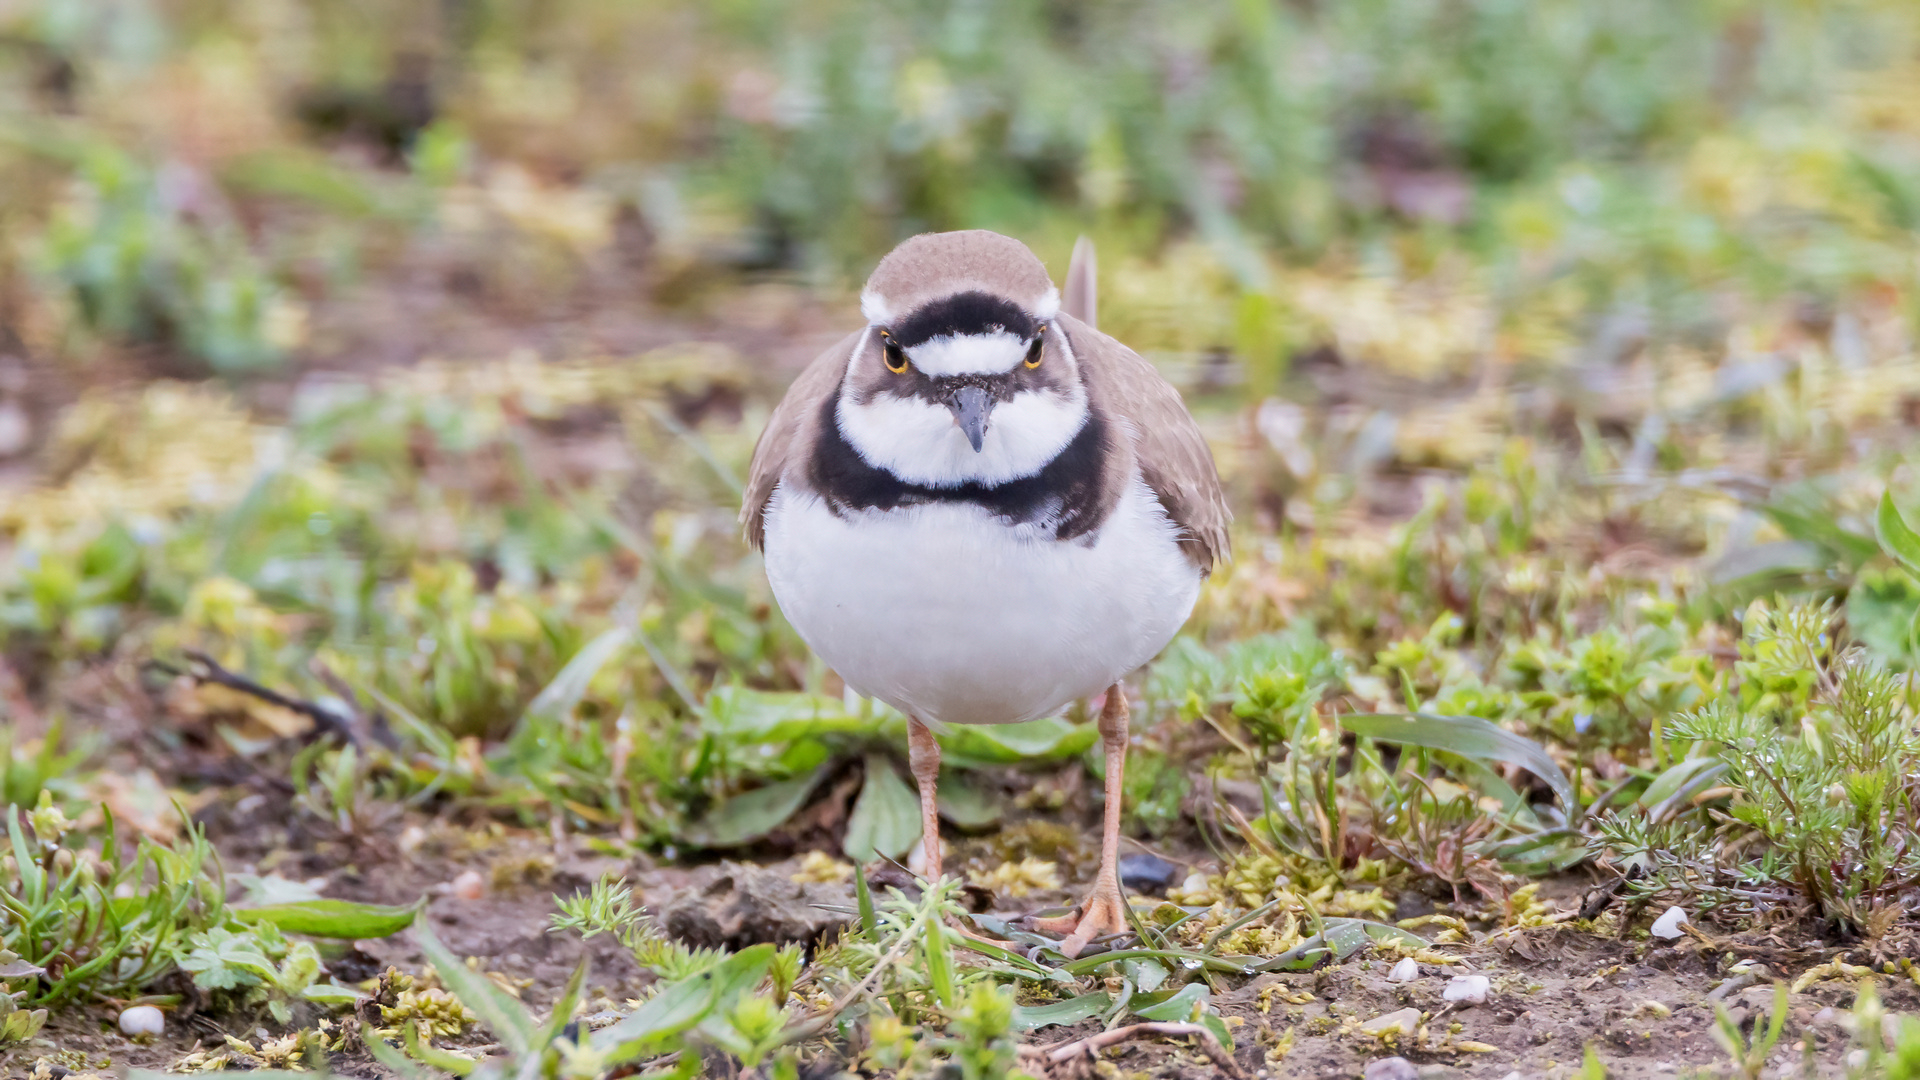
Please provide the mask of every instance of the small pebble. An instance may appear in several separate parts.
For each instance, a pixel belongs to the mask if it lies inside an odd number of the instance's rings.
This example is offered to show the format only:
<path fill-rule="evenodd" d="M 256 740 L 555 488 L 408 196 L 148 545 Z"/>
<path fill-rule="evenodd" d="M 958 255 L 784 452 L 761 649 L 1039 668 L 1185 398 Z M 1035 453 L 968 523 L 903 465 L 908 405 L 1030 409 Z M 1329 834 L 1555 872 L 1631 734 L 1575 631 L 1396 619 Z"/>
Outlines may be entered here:
<path fill-rule="evenodd" d="M 1830 1006 L 1822 1008 L 1812 1016 L 1812 1022 L 1813 1026 L 1839 1026 L 1841 1019 L 1841 1015 L 1839 1011 Z"/>
<path fill-rule="evenodd" d="M 1364 1080 L 1418 1080 L 1419 1073 L 1416 1067 L 1405 1058 L 1396 1056 L 1375 1060 L 1366 1066 L 1363 1073 Z"/>
<path fill-rule="evenodd" d="M 164 1015 L 159 1008 L 149 1005 L 138 1005 L 125 1008 L 118 1017 L 118 1025 L 123 1034 L 131 1038 L 161 1035 L 164 1030 Z"/>
<path fill-rule="evenodd" d="M 1443 993 L 1443 1000 L 1447 1002 L 1458 1002 L 1471 1005 L 1483 1004 L 1487 999 L 1490 989 L 1490 979 L 1483 975 L 1458 975 L 1451 978 Z"/>
<path fill-rule="evenodd" d="M 1174 882 L 1178 867 L 1174 863 L 1151 854 L 1137 853 L 1121 857 L 1118 862 L 1118 873 L 1123 887 L 1151 895 L 1160 895 Z"/>
<path fill-rule="evenodd" d="M 1364 1022 L 1360 1027 L 1363 1032 L 1370 1035 L 1379 1035 L 1392 1031 L 1397 1031 L 1404 1035 L 1411 1035 L 1416 1029 L 1420 1019 L 1420 1010 L 1409 1007 Z"/>
<path fill-rule="evenodd" d="M 1687 913 L 1680 907 L 1674 906 L 1668 909 L 1655 921 L 1650 930 L 1652 936 L 1665 940 L 1675 940 L 1683 936 L 1682 925 L 1688 923 Z"/>
<path fill-rule="evenodd" d="M 1412 957 L 1406 957 L 1397 962 L 1391 970 L 1388 976 L 1388 981 L 1396 983 L 1409 983 L 1418 979 L 1420 975 L 1420 966 Z"/>
<path fill-rule="evenodd" d="M 454 896 L 462 900 L 476 901 L 485 897 L 486 881 L 478 871 L 468 870 L 457 876 L 451 884 L 451 890 Z"/>

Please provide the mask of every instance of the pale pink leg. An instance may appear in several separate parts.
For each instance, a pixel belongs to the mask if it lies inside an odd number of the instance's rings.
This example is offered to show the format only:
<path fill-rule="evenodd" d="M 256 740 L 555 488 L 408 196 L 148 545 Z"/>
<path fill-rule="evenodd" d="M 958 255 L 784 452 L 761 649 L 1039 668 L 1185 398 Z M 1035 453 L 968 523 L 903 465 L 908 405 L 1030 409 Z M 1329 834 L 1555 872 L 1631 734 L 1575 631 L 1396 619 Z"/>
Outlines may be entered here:
<path fill-rule="evenodd" d="M 1108 690 L 1098 723 L 1106 754 L 1106 794 L 1101 863 L 1093 888 L 1077 912 L 1077 917 L 1040 921 L 1041 928 L 1054 932 L 1069 932 L 1060 949 L 1070 958 L 1076 955 L 1097 936 L 1124 932 L 1129 928 L 1124 897 L 1119 884 L 1117 869 L 1124 769 L 1128 744 L 1128 708 L 1123 688 L 1117 685 Z"/>
<path fill-rule="evenodd" d="M 917 719 L 909 718 L 909 760 L 921 801 L 926 881 L 938 881 L 942 875 L 942 858 L 936 788 L 941 756 L 940 748 L 931 730 Z"/>

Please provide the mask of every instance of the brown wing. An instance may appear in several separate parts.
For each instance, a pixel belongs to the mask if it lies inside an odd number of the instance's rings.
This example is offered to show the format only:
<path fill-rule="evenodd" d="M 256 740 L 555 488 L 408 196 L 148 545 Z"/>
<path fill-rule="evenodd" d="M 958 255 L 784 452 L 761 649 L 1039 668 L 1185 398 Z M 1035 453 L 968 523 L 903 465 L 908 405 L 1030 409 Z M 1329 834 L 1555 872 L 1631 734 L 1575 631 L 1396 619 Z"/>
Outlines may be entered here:
<path fill-rule="evenodd" d="M 1227 528 L 1231 517 L 1209 447 L 1178 392 L 1147 361 L 1121 343 L 1064 313 L 1058 320 L 1065 329 L 1091 400 L 1106 416 L 1122 418 L 1132 436 L 1134 453 L 1143 477 L 1173 521 L 1180 525 L 1192 542 L 1188 553 L 1204 574 L 1231 556 Z"/>
<path fill-rule="evenodd" d="M 772 414 L 755 448 L 749 469 L 741 515 L 747 540 L 754 549 L 762 548 L 764 537 L 764 511 L 779 481 L 802 462 L 807 449 L 812 446 L 823 400 L 839 389 L 850 357 L 864 329 L 846 337 L 811 361 L 790 387 Z"/>

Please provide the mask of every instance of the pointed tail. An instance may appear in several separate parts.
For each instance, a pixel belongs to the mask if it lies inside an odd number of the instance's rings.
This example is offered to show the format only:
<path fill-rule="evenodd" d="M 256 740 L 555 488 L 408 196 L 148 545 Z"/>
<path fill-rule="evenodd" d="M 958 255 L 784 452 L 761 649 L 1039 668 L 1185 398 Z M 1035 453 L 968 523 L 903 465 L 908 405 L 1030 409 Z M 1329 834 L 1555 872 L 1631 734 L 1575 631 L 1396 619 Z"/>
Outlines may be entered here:
<path fill-rule="evenodd" d="M 1075 244 L 1066 276 L 1062 305 L 1062 311 L 1097 329 L 1097 270 L 1094 244 L 1087 236 L 1081 236 Z"/>

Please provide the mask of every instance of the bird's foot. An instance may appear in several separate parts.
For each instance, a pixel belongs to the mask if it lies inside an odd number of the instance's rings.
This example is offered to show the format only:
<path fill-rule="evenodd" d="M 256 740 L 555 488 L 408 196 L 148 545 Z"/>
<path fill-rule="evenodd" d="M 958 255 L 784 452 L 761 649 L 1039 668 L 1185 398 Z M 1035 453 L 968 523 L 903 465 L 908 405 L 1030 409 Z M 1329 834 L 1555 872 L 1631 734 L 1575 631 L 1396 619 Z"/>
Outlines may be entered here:
<path fill-rule="evenodd" d="M 1030 920 L 1034 929 L 1042 933 L 1060 933 L 1066 935 L 1058 949 L 1070 958 L 1074 958 L 1095 939 L 1106 935 L 1126 933 L 1129 929 L 1126 902 L 1116 881 L 1101 881 L 1083 903 L 1077 907 L 1073 915 Z"/>

